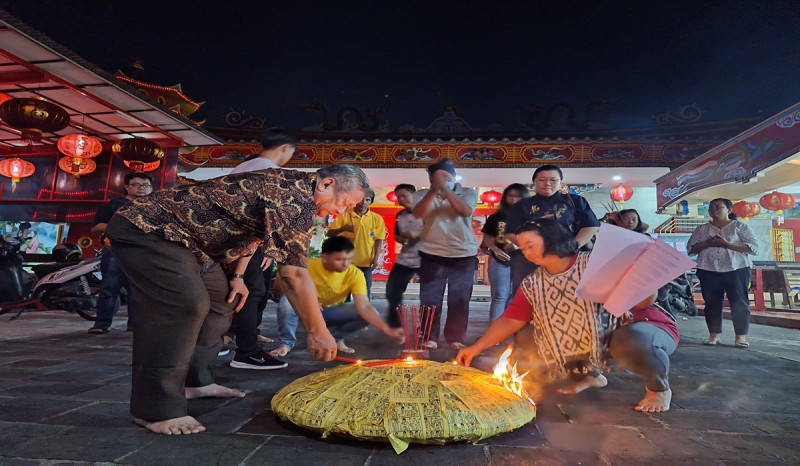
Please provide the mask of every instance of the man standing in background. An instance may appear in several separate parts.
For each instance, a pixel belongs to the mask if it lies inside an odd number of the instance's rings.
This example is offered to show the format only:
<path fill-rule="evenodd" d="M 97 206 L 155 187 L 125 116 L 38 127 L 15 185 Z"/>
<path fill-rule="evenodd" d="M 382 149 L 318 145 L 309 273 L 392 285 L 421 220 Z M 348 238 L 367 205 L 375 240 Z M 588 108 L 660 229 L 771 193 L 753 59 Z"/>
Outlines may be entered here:
<path fill-rule="evenodd" d="M 105 231 L 108 222 L 118 209 L 132 200 L 149 195 L 153 188 L 153 177 L 143 172 L 134 172 L 126 175 L 124 179 L 126 192 L 125 196 L 110 201 L 102 206 L 95 215 L 93 220 L 92 233 L 101 233 L 101 242 L 103 246 L 101 253 L 101 265 L 102 283 L 96 307 L 97 317 L 93 326 L 88 330 L 88 334 L 104 334 L 109 332 L 112 321 L 120 305 L 119 300 L 120 293 L 123 286 L 130 293 L 126 277 L 119 267 L 105 238 Z M 127 330 L 132 332 L 134 311 L 128 299 L 127 311 L 128 315 Z"/>
<path fill-rule="evenodd" d="M 374 268 L 382 264 L 382 252 L 384 241 L 386 237 L 386 227 L 382 217 L 369 209 L 374 200 L 374 192 L 370 189 L 363 200 L 353 208 L 336 217 L 328 229 L 327 236 L 331 237 L 340 235 L 349 239 L 355 245 L 355 251 L 352 263 L 364 273 L 367 286 L 367 296 L 371 299 L 372 273 Z"/>

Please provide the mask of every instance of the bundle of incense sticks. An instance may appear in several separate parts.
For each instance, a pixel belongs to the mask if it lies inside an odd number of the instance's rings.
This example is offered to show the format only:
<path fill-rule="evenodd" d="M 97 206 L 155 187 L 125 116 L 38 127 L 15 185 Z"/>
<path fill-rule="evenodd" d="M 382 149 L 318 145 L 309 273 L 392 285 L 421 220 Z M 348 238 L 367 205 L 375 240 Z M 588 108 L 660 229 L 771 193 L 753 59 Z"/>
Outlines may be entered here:
<path fill-rule="evenodd" d="M 430 336 L 434 318 L 435 306 L 402 305 L 396 309 L 405 334 L 405 349 L 408 351 L 418 351 L 423 349 L 422 344 L 430 339 Z"/>

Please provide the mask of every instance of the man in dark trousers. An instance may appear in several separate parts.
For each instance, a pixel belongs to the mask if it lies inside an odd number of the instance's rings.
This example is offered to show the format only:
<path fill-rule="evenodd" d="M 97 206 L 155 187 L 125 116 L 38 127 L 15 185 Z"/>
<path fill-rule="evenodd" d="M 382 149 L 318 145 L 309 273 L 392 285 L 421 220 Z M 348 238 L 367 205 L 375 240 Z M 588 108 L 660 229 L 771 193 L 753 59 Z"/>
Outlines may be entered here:
<path fill-rule="evenodd" d="M 259 344 L 259 326 L 271 283 L 272 259 L 265 257 L 260 247 L 250 256 L 239 259 L 247 264 L 242 279 L 249 292 L 246 300 L 240 311 L 234 314 L 230 333 L 235 334 L 236 353 L 229 365 L 234 368 L 264 370 L 285 368 L 288 364 L 269 355 Z M 266 131 L 261 139 L 262 149 L 260 154 L 243 162 L 233 169 L 231 174 L 242 173 L 272 168 L 276 170 L 289 161 L 294 154 L 297 142 L 295 137 L 281 129 L 274 128 Z"/>
<path fill-rule="evenodd" d="M 200 433 L 206 428 L 187 413 L 187 399 L 206 397 L 243 397 L 245 393 L 215 383 L 213 370 L 224 332 L 229 328 L 232 314 L 240 308 L 248 292 L 242 280 L 244 269 L 237 259 L 250 255 L 263 244 L 264 255 L 278 262 L 282 286 L 306 329 L 308 350 L 315 359 L 328 362 L 337 355 L 336 342 L 327 328 L 317 301 L 314 283 L 306 267 L 315 217 L 341 213 L 360 201 L 369 187 L 367 178 L 361 170 L 351 165 L 335 164 L 322 168 L 315 173 L 271 169 L 230 175 L 157 192 L 144 201 L 138 199 L 119 209 L 108 224 L 107 232 L 113 252 L 133 289 L 132 299 L 139 313 L 134 323 L 131 411 L 135 422 L 153 432 L 168 435 Z M 227 276 L 220 265 L 229 266 Z"/>
<path fill-rule="evenodd" d="M 126 277 L 120 268 L 109 247 L 105 240 L 105 232 L 108 222 L 118 209 L 134 199 L 149 195 L 153 189 L 153 177 L 143 172 L 134 172 L 126 175 L 124 179 L 126 192 L 126 196 L 115 199 L 103 205 L 94 216 L 91 232 L 100 233 L 103 246 L 101 253 L 101 268 L 102 280 L 100 292 L 96 307 L 97 317 L 93 326 L 88 330 L 88 334 L 104 334 L 109 332 L 113 317 L 118 310 L 120 292 L 124 286 L 130 293 Z M 128 302 L 127 311 L 128 315 L 127 330 L 133 331 L 134 307 Z"/>

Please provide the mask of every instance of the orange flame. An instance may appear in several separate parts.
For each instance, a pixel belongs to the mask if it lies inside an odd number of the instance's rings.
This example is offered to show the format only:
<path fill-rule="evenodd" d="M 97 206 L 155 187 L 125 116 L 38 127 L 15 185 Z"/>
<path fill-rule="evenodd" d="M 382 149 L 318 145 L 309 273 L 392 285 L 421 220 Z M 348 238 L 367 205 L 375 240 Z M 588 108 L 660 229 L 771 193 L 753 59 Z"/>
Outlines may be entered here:
<path fill-rule="evenodd" d="M 528 372 L 520 375 L 517 370 L 517 366 L 516 362 L 512 367 L 509 362 L 509 358 L 512 352 L 512 348 L 510 345 L 501 356 L 498 362 L 494 368 L 493 376 L 508 390 L 521 398 L 526 400 L 535 406 L 534 401 L 530 399 L 523 386 L 522 380 L 528 375 Z"/>

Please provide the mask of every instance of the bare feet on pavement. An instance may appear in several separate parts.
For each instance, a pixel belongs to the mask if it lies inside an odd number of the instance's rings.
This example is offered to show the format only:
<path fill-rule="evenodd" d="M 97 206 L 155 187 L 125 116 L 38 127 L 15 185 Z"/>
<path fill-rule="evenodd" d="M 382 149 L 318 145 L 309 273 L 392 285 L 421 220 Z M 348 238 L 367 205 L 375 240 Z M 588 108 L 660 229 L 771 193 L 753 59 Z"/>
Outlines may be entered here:
<path fill-rule="evenodd" d="M 185 416 L 183 417 L 154 422 L 149 422 L 139 418 L 134 418 L 135 423 L 155 433 L 166 435 L 197 434 L 206 430 L 206 428 L 191 416 Z"/>
<path fill-rule="evenodd" d="M 282 344 L 275 349 L 269 352 L 269 355 L 273 357 L 283 357 L 287 355 L 292 349 L 292 348 L 286 345 Z"/>
<path fill-rule="evenodd" d="M 670 389 L 660 392 L 655 392 L 646 388 L 646 395 L 638 404 L 634 409 L 637 411 L 648 413 L 661 412 L 665 412 L 669 410 L 671 401 L 672 393 Z"/>
<path fill-rule="evenodd" d="M 344 340 L 339 340 L 341 341 L 337 341 L 337 347 L 338 351 L 342 353 L 346 353 L 350 354 L 355 353 L 355 349 L 348 347 L 344 342 Z"/>
<path fill-rule="evenodd" d="M 265 336 L 261 335 L 258 335 L 257 340 L 260 343 L 270 343 L 274 342 L 274 340 Z"/>
<path fill-rule="evenodd" d="M 245 397 L 245 393 L 239 390 L 222 386 L 217 384 L 212 384 L 202 387 L 185 387 L 185 394 L 187 399 L 192 399 L 209 397 L 222 398 L 241 398 Z"/>
<path fill-rule="evenodd" d="M 595 377 L 588 376 L 566 387 L 562 387 L 556 391 L 560 394 L 577 394 L 589 388 L 601 388 L 607 386 L 607 379 L 602 375 Z"/>

